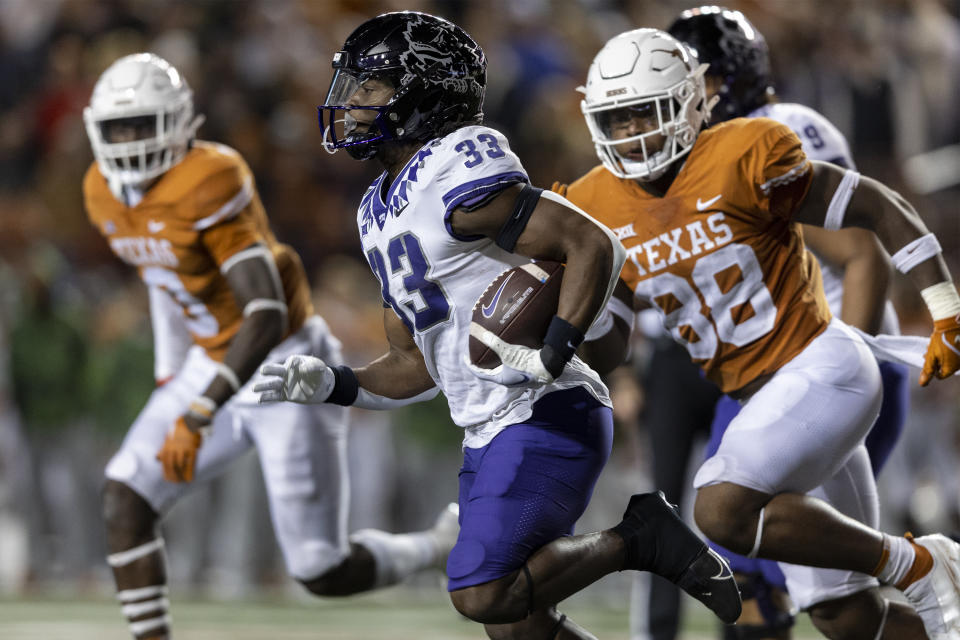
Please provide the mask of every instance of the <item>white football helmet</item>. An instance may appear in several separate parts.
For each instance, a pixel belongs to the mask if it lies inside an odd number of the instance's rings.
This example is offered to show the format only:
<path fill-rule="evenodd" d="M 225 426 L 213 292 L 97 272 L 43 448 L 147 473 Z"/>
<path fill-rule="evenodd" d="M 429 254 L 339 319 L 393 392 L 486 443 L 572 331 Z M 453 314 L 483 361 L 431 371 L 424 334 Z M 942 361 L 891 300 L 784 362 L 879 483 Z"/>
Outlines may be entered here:
<path fill-rule="evenodd" d="M 605 167 L 619 177 L 649 181 L 659 178 L 673 162 L 687 154 L 692 147 L 702 126 L 708 119 L 715 100 L 707 101 L 703 77 L 708 65 L 697 65 L 695 60 L 681 43 L 663 31 L 646 28 L 625 32 L 609 40 L 594 59 L 589 70 L 586 86 L 578 89 L 585 94 L 581 107 L 599 157 Z M 655 129 L 621 139 L 611 139 L 609 127 L 612 113 L 625 108 L 655 117 L 659 126 Z M 615 146 L 638 142 L 644 160 L 631 159 L 618 152 Z M 653 136 L 662 136 L 664 141 L 661 147 L 651 150 Z"/>
<path fill-rule="evenodd" d="M 143 187 L 182 160 L 197 129 L 203 121 L 203 116 L 194 116 L 193 95 L 189 85 L 176 69 L 165 60 L 152 53 L 137 53 L 120 58 L 104 71 L 96 83 L 89 104 L 84 110 L 84 120 L 95 158 L 113 193 L 119 197 L 123 186 Z M 104 137 L 104 124 L 110 121 L 143 117 L 153 118 L 154 135 L 131 141 L 111 142 Z"/>

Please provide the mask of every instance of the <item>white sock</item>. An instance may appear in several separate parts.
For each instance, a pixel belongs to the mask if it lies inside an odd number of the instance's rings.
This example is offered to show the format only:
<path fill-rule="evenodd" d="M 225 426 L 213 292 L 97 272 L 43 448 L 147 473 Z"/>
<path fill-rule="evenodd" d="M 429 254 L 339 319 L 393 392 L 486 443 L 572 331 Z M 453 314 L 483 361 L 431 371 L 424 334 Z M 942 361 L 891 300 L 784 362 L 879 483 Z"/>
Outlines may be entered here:
<path fill-rule="evenodd" d="M 396 584 L 411 575 L 436 564 L 437 560 L 437 550 L 433 535 L 429 531 L 403 534 L 391 534 L 380 530 L 364 529 L 350 535 L 350 541 L 366 548 L 374 558 L 376 569 L 375 588 Z"/>
<path fill-rule="evenodd" d="M 916 554 L 910 541 L 904 537 L 895 537 L 884 533 L 884 545 L 889 554 L 886 564 L 880 570 L 877 576 L 881 582 L 894 585 L 904 579 L 914 563 Z"/>

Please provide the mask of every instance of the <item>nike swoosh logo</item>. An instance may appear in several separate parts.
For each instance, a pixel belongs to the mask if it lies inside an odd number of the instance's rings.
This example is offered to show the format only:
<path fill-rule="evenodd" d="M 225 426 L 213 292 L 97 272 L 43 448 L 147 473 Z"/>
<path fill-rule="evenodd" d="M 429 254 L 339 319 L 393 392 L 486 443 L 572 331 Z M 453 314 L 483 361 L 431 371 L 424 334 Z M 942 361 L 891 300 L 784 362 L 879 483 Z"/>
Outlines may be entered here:
<path fill-rule="evenodd" d="M 409 201 L 407 204 L 405 204 L 401 207 L 393 212 L 393 216 L 396 217 L 400 215 L 409 205 Z"/>
<path fill-rule="evenodd" d="M 959 356 L 960 356 L 960 350 L 955 348 L 948 342 L 945 334 L 941 334 L 942 341 L 946 347 Z M 960 336 L 957 336 L 954 341 L 956 344 L 960 345 Z"/>
<path fill-rule="evenodd" d="M 490 303 L 488 305 L 484 305 L 481 309 L 482 315 L 488 319 L 492 316 L 505 287 L 514 274 L 512 272 L 500 286 Z"/>
<path fill-rule="evenodd" d="M 722 194 L 720 194 L 715 197 L 705 202 L 704 202 L 698 197 L 696 204 L 697 211 L 704 211 L 714 203 L 718 201 L 722 196 Z"/>
<path fill-rule="evenodd" d="M 715 555 L 715 553 L 711 549 L 708 553 L 712 556 L 719 566 L 719 570 L 717 574 L 710 579 L 715 580 L 726 580 L 732 577 L 732 572 L 727 563 Z"/>
<path fill-rule="evenodd" d="M 161 231 L 165 228 L 165 223 L 160 221 L 148 220 L 147 225 L 148 231 L 151 233 L 157 233 Z"/>

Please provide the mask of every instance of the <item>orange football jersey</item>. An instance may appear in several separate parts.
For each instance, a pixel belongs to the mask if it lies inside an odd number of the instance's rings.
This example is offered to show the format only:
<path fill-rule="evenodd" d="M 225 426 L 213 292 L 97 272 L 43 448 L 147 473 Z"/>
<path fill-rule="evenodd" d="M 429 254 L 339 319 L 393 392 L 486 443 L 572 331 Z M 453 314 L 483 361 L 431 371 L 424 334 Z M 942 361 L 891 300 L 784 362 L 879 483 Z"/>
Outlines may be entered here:
<path fill-rule="evenodd" d="M 703 131 L 664 197 L 656 197 L 643 190 L 636 181 L 617 178 L 600 165 L 565 189 L 565 197 L 614 230 L 629 255 L 620 276 L 638 296 L 656 305 L 664 314 L 664 325 L 724 392 L 734 391 L 763 375 L 774 372 L 796 355 L 829 323 L 830 315 L 823 293 L 819 267 L 804 248 L 800 225 L 790 220 L 811 185 L 812 169 L 794 132 L 769 118 L 736 119 Z"/>
<path fill-rule="evenodd" d="M 313 312 L 308 284 L 300 258 L 291 248 L 276 241 L 255 188 L 251 171 L 237 152 L 223 145 L 196 141 L 184 159 L 168 171 L 146 191 L 141 202 L 130 208 L 114 197 L 96 163 L 89 168 L 83 182 L 84 201 L 90 220 L 104 235 L 113 251 L 120 259 L 136 267 L 145 283 L 165 290 L 183 309 L 187 327 L 195 342 L 217 361 L 222 359 L 242 321 L 242 312 L 220 267 L 232 256 L 256 243 L 268 247 L 273 254 L 288 304 L 288 332 L 295 332 Z"/>

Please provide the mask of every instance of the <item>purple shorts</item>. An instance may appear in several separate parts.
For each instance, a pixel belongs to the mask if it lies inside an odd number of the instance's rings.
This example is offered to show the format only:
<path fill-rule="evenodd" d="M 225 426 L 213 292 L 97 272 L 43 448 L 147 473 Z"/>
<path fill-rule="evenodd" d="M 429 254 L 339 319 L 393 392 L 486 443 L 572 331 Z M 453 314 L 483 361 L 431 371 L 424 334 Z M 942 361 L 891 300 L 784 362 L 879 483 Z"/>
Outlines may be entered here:
<path fill-rule="evenodd" d="M 599 403 L 590 392 L 581 387 L 548 393 L 534 404 L 532 416 L 524 422 L 506 427 L 486 446 L 476 449 L 466 448 L 459 479 L 460 534 L 447 562 L 448 590 L 452 591 L 492 581 L 517 571 L 536 550 L 555 539 L 572 533 L 574 524 L 585 510 L 597 479 L 611 452 L 613 426 L 611 409 Z"/>

